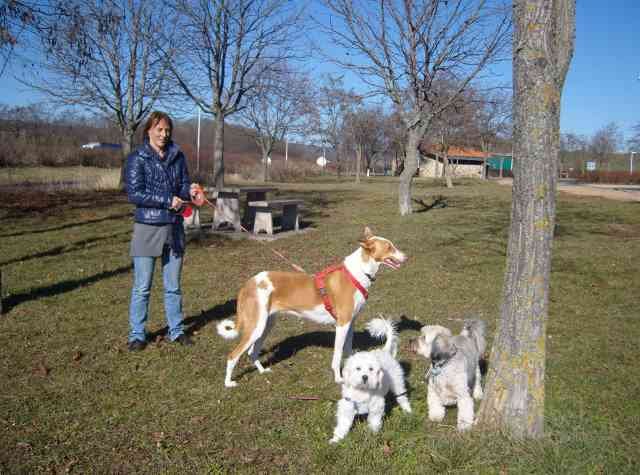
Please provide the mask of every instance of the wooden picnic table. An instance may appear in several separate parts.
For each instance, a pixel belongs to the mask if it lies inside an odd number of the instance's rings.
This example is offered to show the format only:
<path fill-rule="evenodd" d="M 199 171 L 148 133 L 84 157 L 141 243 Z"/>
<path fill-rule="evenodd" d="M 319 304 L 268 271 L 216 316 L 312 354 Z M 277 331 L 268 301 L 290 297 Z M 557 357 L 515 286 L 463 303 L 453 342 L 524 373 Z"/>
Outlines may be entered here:
<path fill-rule="evenodd" d="M 214 230 L 220 229 L 225 224 L 230 224 L 237 231 L 241 231 L 241 225 L 247 229 L 252 230 L 255 217 L 255 211 L 248 207 L 247 203 L 251 201 L 262 201 L 266 200 L 267 194 L 278 189 L 274 187 L 231 187 L 218 190 L 214 188 L 210 189 L 213 196 L 217 197 L 213 225 Z M 241 214 L 240 205 L 241 197 L 246 197 L 243 211 Z"/>
<path fill-rule="evenodd" d="M 256 214 L 256 209 L 248 204 L 257 201 L 266 201 L 268 192 L 269 194 L 277 190 L 277 188 L 271 187 L 243 187 L 239 188 L 240 194 L 246 194 L 246 200 L 244 201 L 244 205 L 242 221 L 243 226 L 249 231 L 253 232 L 253 230 Z"/>
<path fill-rule="evenodd" d="M 260 187 L 226 187 L 219 190 L 211 187 L 204 189 L 209 198 L 216 198 L 212 230 L 218 230 L 227 225 L 232 226 L 235 231 L 239 232 L 243 228 L 254 234 L 262 232 L 273 235 L 273 219 L 275 213 L 281 214 L 281 231 L 299 230 L 299 207 L 304 202 L 296 199 L 267 199 L 267 195 L 277 190 L 277 188 L 264 186 Z M 185 219 L 185 226 L 201 227 L 197 208 L 195 208 L 192 216 L 189 220 Z M 244 205 L 241 212 L 241 197 Z"/>

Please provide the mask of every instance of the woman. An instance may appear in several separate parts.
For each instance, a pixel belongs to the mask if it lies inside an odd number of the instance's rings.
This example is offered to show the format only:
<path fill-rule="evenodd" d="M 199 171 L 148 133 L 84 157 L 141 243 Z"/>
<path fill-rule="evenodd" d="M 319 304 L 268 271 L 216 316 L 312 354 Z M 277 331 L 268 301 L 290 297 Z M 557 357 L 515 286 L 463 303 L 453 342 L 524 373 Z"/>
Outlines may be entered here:
<path fill-rule="evenodd" d="M 128 156 L 126 167 L 126 185 L 129 201 L 135 205 L 134 228 L 130 251 L 134 267 L 134 275 L 129 316 L 130 330 L 128 338 L 128 351 L 142 351 L 146 346 L 145 323 L 148 317 L 149 298 L 156 258 L 161 257 L 163 275 L 165 315 L 168 323 L 170 340 L 185 345 L 193 344 L 189 336 L 184 333 L 180 281 L 185 242 L 185 237 L 180 210 L 184 202 L 189 200 L 194 193 L 195 184 L 190 184 L 185 156 L 171 139 L 173 126 L 171 118 L 163 112 L 155 111 L 149 117 L 144 128 L 144 145 Z"/>

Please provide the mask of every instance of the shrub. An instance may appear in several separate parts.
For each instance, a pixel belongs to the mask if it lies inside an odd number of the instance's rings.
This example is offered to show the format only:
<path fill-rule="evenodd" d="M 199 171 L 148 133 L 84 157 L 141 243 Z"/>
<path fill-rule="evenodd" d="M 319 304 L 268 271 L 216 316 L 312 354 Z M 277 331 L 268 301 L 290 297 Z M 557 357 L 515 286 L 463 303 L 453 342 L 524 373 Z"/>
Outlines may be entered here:
<path fill-rule="evenodd" d="M 622 171 L 608 171 L 601 170 L 597 171 L 583 172 L 579 171 L 575 172 L 570 176 L 581 182 L 590 183 L 628 184 L 640 184 L 640 172 L 635 172 L 632 174 Z"/>

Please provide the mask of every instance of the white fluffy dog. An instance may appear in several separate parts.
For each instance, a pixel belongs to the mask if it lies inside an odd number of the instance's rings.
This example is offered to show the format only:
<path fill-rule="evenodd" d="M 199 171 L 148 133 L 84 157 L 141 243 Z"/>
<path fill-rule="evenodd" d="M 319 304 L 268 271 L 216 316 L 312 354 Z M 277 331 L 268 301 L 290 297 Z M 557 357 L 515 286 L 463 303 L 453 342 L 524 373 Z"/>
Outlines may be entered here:
<path fill-rule="evenodd" d="M 465 320 L 463 329 L 459 335 L 453 336 L 448 328 L 437 325 L 426 325 L 421 330 L 421 336 L 411 342 L 411 348 L 419 354 L 431 360 L 431 366 L 426 376 L 427 382 L 428 419 L 439 422 L 443 420 L 446 406 L 458 405 L 457 428 L 460 432 L 468 429 L 474 424 L 474 398 L 480 400 L 483 396 L 479 363 L 486 346 L 485 338 L 486 324 L 480 320 Z"/>
<path fill-rule="evenodd" d="M 348 358 L 343 369 L 342 397 L 337 403 L 337 423 L 330 443 L 336 443 L 345 437 L 352 425 L 356 415 L 361 414 L 368 414 L 367 421 L 370 428 L 373 432 L 378 432 L 381 427 L 385 408 L 385 396 L 391 390 L 396 397 L 397 402 L 405 412 L 410 413 L 411 407 L 406 393 L 403 368 L 395 358 L 397 351 L 397 333 L 393 322 L 383 318 L 375 318 L 368 323 L 367 329 L 372 336 L 380 338 L 386 337 L 386 345 L 381 349 L 365 352 L 359 352 Z"/>

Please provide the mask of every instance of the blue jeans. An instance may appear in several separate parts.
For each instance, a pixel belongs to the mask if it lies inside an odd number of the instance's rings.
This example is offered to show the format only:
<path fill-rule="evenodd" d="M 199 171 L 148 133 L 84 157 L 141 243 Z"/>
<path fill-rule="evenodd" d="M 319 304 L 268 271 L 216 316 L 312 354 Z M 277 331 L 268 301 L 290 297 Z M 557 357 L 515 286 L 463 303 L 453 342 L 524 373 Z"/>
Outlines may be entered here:
<path fill-rule="evenodd" d="M 132 289 L 129 316 L 130 331 L 128 338 L 129 342 L 136 340 L 146 341 L 145 324 L 148 318 L 149 299 L 151 288 L 156 257 L 133 257 L 134 273 L 134 280 Z M 165 314 L 169 329 L 169 339 L 173 341 L 183 333 L 182 295 L 180 285 L 180 281 L 182 265 L 182 256 L 176 256 L 166 246 L 161 257 L 163 276 Z"/>

